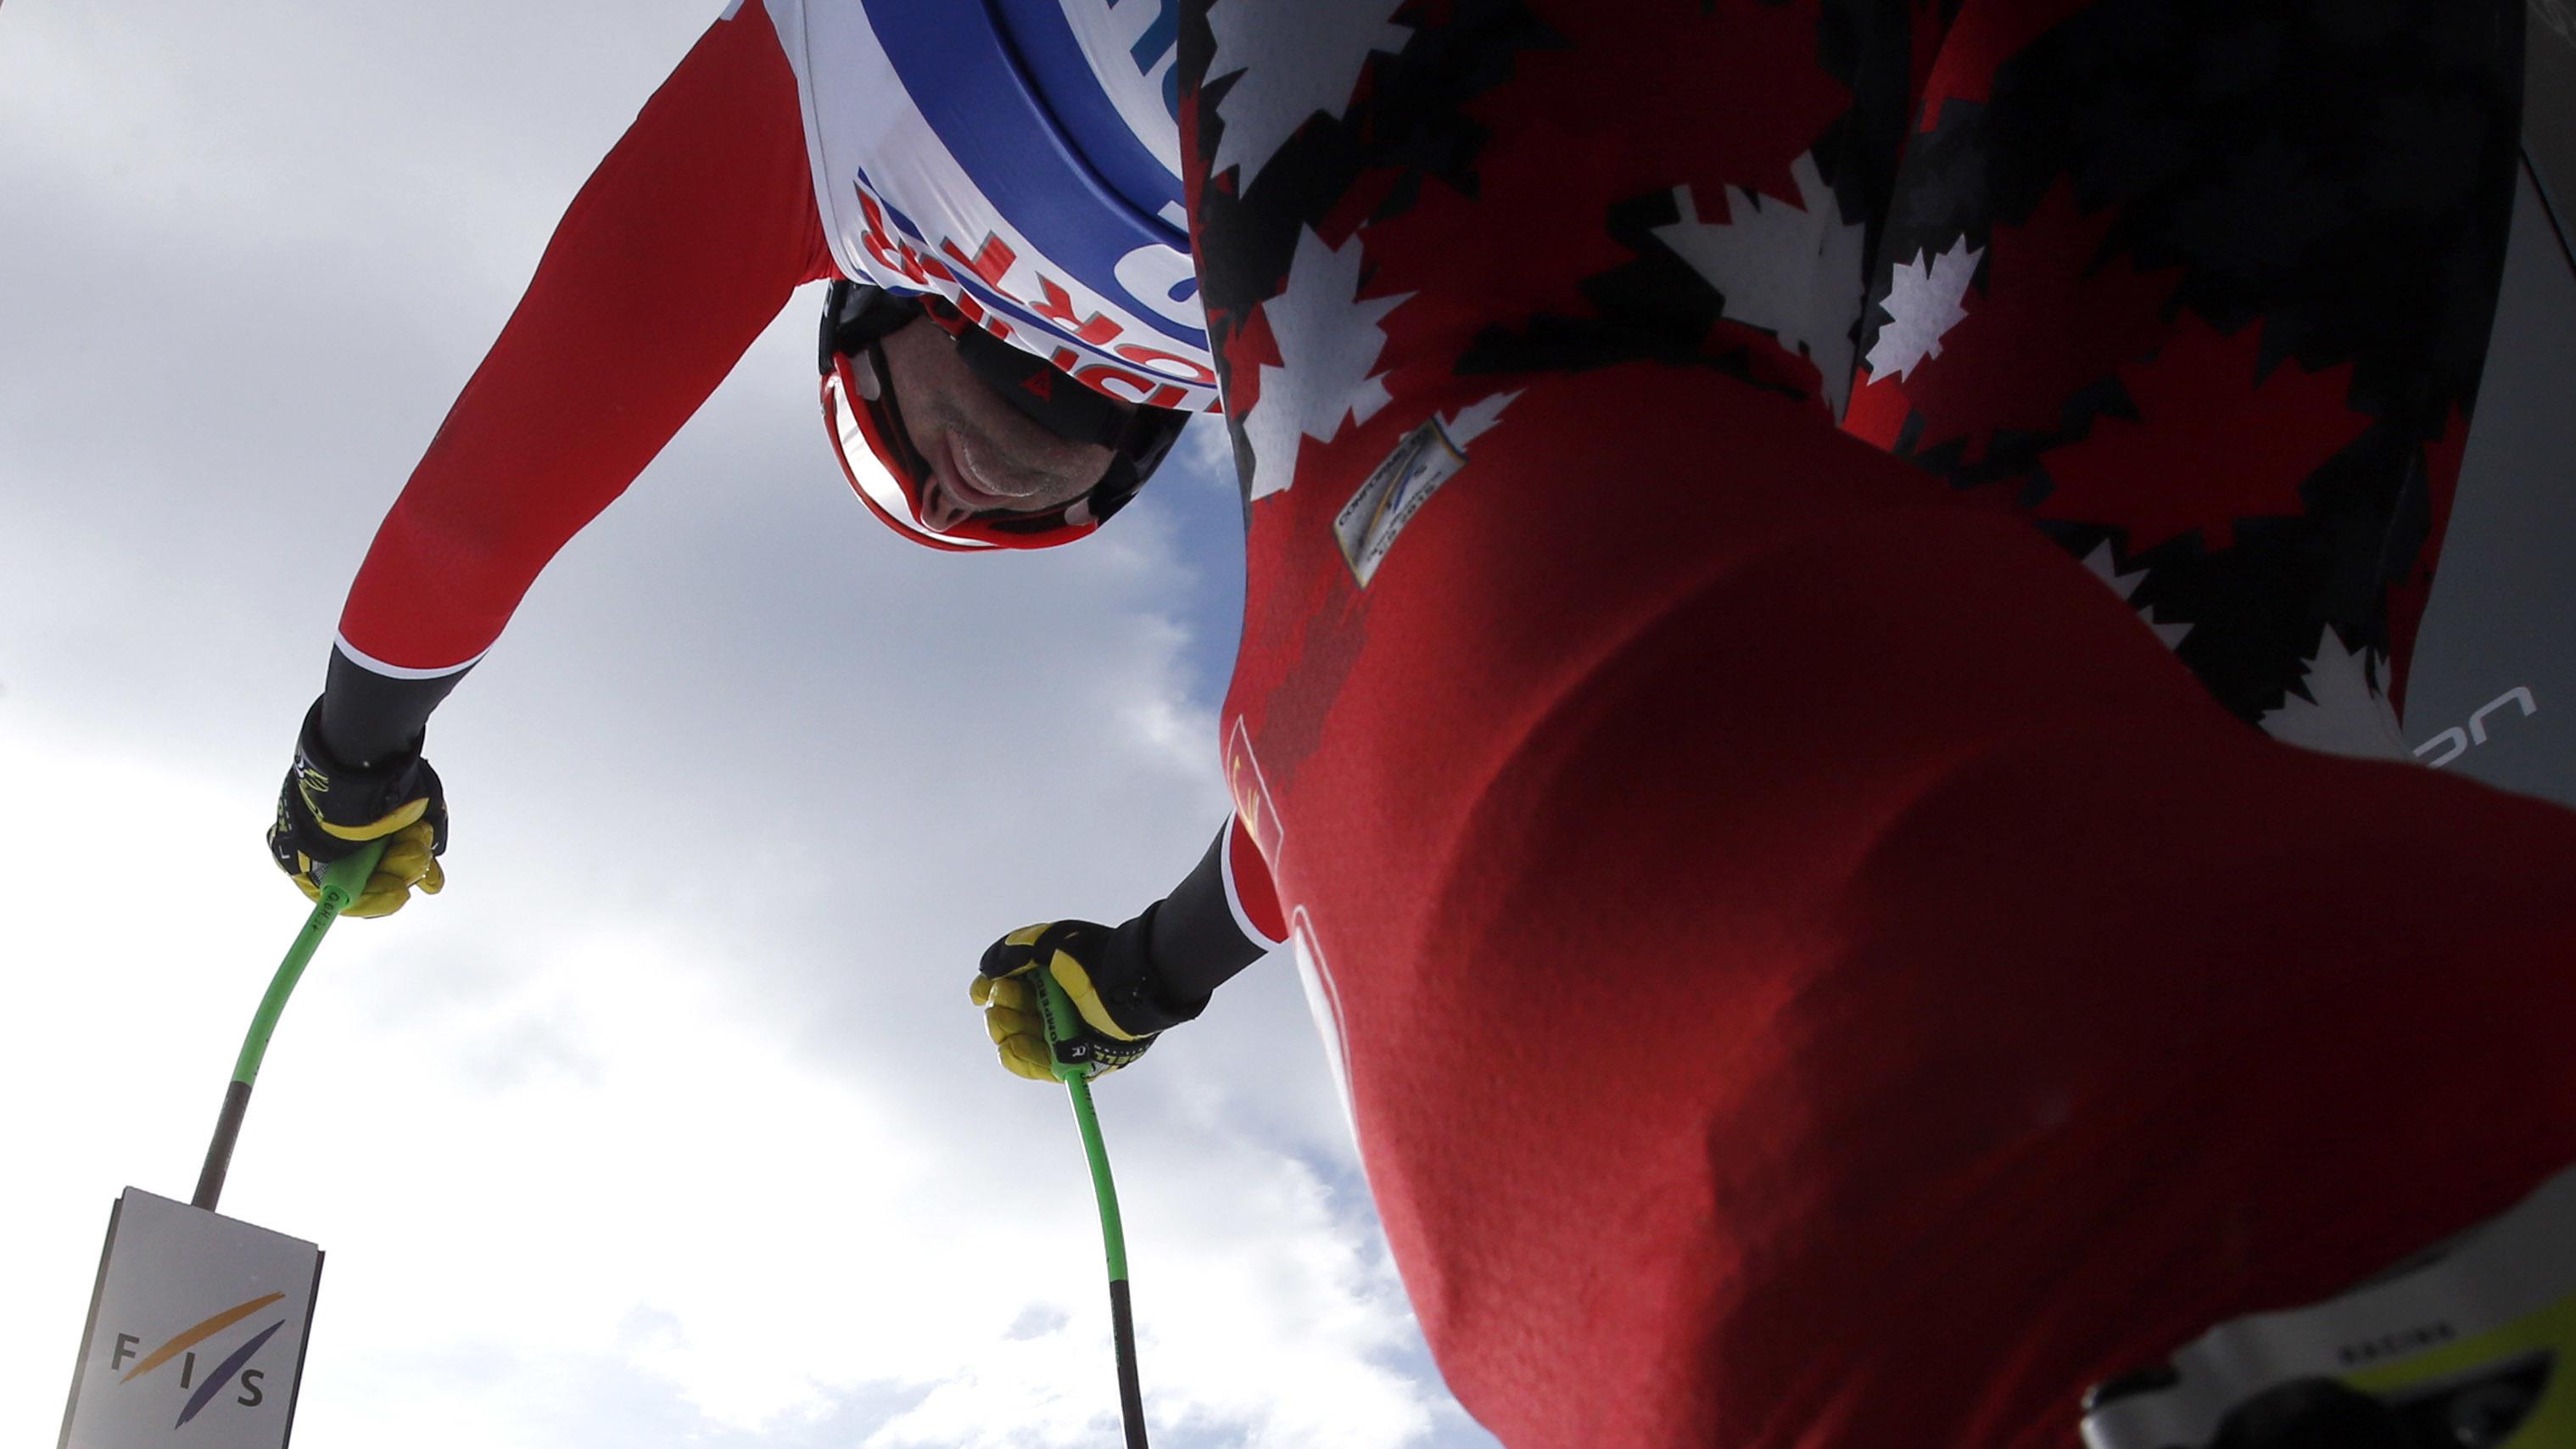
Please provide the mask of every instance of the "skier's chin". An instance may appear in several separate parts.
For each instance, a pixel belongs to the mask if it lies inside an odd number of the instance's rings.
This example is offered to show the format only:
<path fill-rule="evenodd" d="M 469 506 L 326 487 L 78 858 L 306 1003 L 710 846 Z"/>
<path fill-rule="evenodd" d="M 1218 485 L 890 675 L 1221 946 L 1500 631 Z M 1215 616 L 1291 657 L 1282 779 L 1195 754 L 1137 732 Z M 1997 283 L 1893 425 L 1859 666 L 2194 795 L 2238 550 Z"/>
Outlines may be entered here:
<path fill-rule="evenodd" d="M 921 504 L 922 522 L 935 532 L 946 533 L 979 516 L 1023 514 L 1050 506 L 1045 500 L 1008 492 L 992 483 L 989 474 L 979 469 L 978 447 L 954 431 L 944 431 L 936 446 L 931 476 L 926 484 Z M 988 442 L 980 452 L 988 458 L 993 450 Z"/>

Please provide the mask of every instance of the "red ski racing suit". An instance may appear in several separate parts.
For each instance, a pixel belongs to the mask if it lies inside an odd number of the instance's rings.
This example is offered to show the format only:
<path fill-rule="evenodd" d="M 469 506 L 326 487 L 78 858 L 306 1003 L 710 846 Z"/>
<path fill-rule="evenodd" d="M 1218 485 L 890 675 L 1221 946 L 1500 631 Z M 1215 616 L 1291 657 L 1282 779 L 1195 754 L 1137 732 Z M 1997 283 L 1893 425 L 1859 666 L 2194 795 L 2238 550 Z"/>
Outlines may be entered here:
<path fill-rule="evenodd" d="M 1271 860 L 1345 1060 L 1372 1184 L 1438 1361 L 1467 1406 L 1517 1449 L 1580 1445 L 2065 1446 L 2081 1389 L 2249 1308 L 2311 1300 L 2511 1201 L 2575 1151 L 2566 816 L 2423 771 L 2287 750 L 2245 726 L 2357 752 L 2383 746 L 2457 468 L 2495 285 L 2515 114 L 2512 0 L 2225 7 L 2177 0 L 1592 0 L 1592 4 L 1227 0 L 1183 13 L 1179 141 L 1212 343 L 1244 463 L 1252 533 L 1244 655 L 1224 719 L 1240 817 Z M 408 741 L 556 550 L 641 470 L 803 281 L 885 264 L 1082 329 L 1099 315 L 1011 277 L 1000 251 L 885 238 L 801 122 L 799 76 L 758 3 L 713 27 L 575 201 L 523 302 L 385 522 L 344 615 L 323 722 L 351 760 Z M 1150 170 L 1093 162 L 1145 214 Z M 882 196 L 926 228 L 935 209 L 886 176 Z"/>
<path fill-rule="evenodd" d="M 2562 810 L 2414 768 L 2286 748 L 2245 722 L 2397 694 L 2477 379 L 2511 185 L 2522 7 L 2513 0 L 2235 6 L 2158 0 L 1383 0 L 1304 6 L 1193 2 L 1184 8 L 1180 84 L 1194 246 L 1250 515 L 1248 618 L 1227 708 L 1228 769 L 1342 1053 L 1371 1185 L 1436 1358 L 1465 1406 L 1516 1449 L 1719 1444 L 1731 1449 L 2059 1449 L 2074 1442 L 2080 1391 L 2237 1313 L 2317 1299 L 2510 1203 L 2576 1154 L 2574 821 Z"/>

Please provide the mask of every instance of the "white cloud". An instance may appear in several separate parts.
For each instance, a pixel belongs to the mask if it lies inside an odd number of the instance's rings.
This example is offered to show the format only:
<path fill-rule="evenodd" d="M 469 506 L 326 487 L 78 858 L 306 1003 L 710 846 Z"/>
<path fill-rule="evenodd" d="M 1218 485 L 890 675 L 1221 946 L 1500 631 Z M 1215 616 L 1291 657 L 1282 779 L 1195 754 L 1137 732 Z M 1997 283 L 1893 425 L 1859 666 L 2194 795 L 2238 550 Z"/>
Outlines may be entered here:
<path fill-rule="evenodd" d="M 486 879 L 385 922 L 344 922 L 326 945 L 279 1031 L 234 1169 L 226 1211 L 322 1242 L 331 1255 L 300 1421 L 317 1443 L 530 1445 L 613 1441 L 562 1400 L 567 1382 L 606 1379 L 663 1404 L 662 1430 L 761 1435 L 834 1420 L 837 1405 L 873 1396 L 888 1418 L 848 1429 L 882 1445 L 1080 1442 L 1085 1415 L 1112 1405 L 1098 1243 L 1081 1156 L 1059 1097 L 989 1067 L 957 968 L 935 973 L 948 1011 L 847 1019 L 820 1053 L 782 1047 L 782 999 L 829 941 L 805 906 L 748 938 L 711 936 L 693 911 L 550 896 L 544 855 L 485 849 Z M 23 1363 L 68 1357 L 106 1200 L 126 1181 L 174 1196 L 186 1190 L 246 1010 L 302 912 L 240 828 L 262 793 L 15 728 L 0 736 L 0 786 L 17 817 L 49 826 L 0 834 L 0 912 L 28 1020 L 48 1023 L 47 1048 L 0 1067 L 0 1091 L 42 1104 L 15 1150 L 36 1218 L 14 1240 L 31 1290 L 1 1338 Z M 1382 1248 L 1280 1139 L 1152 1100 L 1181 1084 L 1151 1061 L 1101 1094 L 1119 1162 L 1156 1423 L 1255 1445 L 1420 1444 L 1439 1410 L 1436 1391 L 1396 1366 L 1412 1333 Z"/>

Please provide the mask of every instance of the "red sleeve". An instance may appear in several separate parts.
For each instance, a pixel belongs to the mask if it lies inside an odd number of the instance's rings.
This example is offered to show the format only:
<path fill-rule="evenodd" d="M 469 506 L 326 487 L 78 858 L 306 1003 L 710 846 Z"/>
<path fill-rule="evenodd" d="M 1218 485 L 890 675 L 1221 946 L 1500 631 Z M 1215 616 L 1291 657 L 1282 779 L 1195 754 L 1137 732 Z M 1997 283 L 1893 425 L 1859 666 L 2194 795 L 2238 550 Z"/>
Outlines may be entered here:
<path fill-rule="evenodd" d="M 834 271 L 815 203 L 796 84 L 762 5 L 753 0 L 704 35 L 586 182 L 557 227 L 524 298 L 449 414 L 379 530 L 352 588 L 341 622 L 342 639 L 368 662 L 409 670 L 449 670 L 472 661 L 493 642 L 539 571 L 563 544 L 622 492 L 718 385 L 799 285 Z"/>
<path fill-rule="evenodd" d="M 1274 949 L 1288 939 L 1285 919 L 1267 863 L 1240 817 L 1233 818 L 1223 840 L 1225 880 L 1236 926 L 1266 949 Z"/>

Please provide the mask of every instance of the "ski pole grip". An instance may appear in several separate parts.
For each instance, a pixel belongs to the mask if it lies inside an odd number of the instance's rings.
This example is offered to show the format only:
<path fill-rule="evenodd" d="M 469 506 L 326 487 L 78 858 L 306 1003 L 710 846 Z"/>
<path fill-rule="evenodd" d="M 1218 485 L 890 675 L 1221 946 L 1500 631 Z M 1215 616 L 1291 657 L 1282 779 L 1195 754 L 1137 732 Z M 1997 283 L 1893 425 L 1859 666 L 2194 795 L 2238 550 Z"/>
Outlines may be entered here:
<path fill-rule="evenodd" d="M 346 909 L 362 892 L 386 848 L 384 840 L 369 841 L 354 853 L 327 865 L 321 877 L 321 904 L 335 916 Z"/>
<path fill-rule="evenodd" d="M 1088 1079 L 1092 1072 L 1091 1064 L 1084 1062 L 1067 1062 L 1057 1049 L 1062 1043 L 1078 1039 L 1082 1030 L 1081 1020 L 1068 995 L 1045 965 L 1039 965 L 1034 973 L 1040 984 L 1043 1019 L 1050 1049 L 1049 1055 L 1053 1072 L 1059 1080 L 1069 1082 Z"/>

